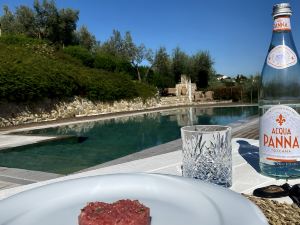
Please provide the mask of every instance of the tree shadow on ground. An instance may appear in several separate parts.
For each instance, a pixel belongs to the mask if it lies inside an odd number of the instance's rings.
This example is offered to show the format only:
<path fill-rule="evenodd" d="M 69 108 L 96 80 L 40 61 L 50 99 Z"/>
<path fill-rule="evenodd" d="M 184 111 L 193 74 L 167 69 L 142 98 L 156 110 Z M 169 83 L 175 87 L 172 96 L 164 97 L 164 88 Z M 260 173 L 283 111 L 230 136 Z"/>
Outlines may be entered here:
<path fill-rule="evenodd" d="M 238 151 L 241 156 L 246 160 L 248 164 L 252 166 L 258 173 L 260 173 L 259 160 L 259 148 L 256 146 L 250 144 L 246 141 L 242 140 L 240 140 L 236 142 L 240 145 Z"/>

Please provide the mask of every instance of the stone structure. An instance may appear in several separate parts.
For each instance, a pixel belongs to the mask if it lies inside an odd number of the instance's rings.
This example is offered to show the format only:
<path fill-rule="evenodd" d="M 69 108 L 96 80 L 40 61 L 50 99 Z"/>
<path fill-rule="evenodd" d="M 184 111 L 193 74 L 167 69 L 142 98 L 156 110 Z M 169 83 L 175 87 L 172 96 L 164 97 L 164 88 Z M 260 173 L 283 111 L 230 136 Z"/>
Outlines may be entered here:
<path fill-rule="evenodd" d="M 167 93 L 168 95 L 179 96 L 177 97 L 183 96 L 187 97 L 190 102 L 195 101 L 197 102 L 198 101 L 202 102 L 207 101 L 213 101 L 213 96 L 214 92 L 212 91 L 203 92 L 201 91 L 196 91 L 197 89 L 197 87 L 195 83 L 191 83 L 191 79 L 186 75 L 181 75 L 181 81 L 178 85 L 177 83 L 175 88 L 167 88 Z"/>
<path fill-rule="evenodd" d="M 171 97 L 158 97 L 149 99 L 145 101 L 139 98 L 129 101 L 122 100 L 109 103 L 97 102 L 93 102 L 83 98 L 77 97 L 74 98 L 73 101 L 67 102 L 61 102 L 53 106 L 52 110 L 46 111 L 41 110 L 41 113 L 32 112 L 26 108 L 21 112 L 15 112 L 11 108 L 11 115 L 5 117 L 0 117 L 0 127 L 5 127 L 25 124 L 37 122 L 53 121 L 55 120 L 67 118 L 72 118 L 88 116 L 102 115 L 112 113 L 122 112 L 139 111 L 149 109 L 158 109 L 166 107 L 170 107 L 183 106 L 188 105 L 195 106 L 203 104 L 212 104 L 217 103 L 213 101 L 209 102 L 190 102 L 187 96 L 175 96 Z M 16 109 L 20 106 L 16 105 Z"/>
<path fill-rule="evenodd" d="M 195 92 L 197 88 L 195 83 L 191 83 L 191 79 L 186 75 L 181 75 L 181 82 L 178 84 L 176 84 L 176 96 L 189 96 L 189 94 L 192 98 L 191 100 L 192 100 Z"/>

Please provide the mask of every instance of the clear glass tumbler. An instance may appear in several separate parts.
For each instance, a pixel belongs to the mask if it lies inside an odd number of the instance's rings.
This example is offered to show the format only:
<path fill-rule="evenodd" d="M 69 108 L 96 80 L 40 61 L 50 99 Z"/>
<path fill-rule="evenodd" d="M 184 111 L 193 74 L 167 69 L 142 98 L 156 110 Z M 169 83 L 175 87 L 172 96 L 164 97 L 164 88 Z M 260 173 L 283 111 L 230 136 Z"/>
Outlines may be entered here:
<path fill-rule="evenodd" d="M 232 184 L 232 159 L 231 136 L 231 128 L 227 126 L 209 125 L 197 125 L 193 126 L 186 126 L 181 128 L 181 135 L 183 147 L 182 149 L 183 155 L 182 173 L 184 177 L 194 178 L 225 187 L 230 187 Z"/>

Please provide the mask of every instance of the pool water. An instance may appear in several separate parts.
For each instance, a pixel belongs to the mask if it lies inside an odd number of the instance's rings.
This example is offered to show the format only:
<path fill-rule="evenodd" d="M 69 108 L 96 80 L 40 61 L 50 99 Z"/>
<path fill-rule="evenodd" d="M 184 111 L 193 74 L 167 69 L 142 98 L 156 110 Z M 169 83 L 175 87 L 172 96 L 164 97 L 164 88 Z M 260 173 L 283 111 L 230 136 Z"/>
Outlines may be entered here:
<path fill-rule="evenodd" d="M 246 107 L 221 107 L 199 108 L 181 108 L 173 110 L 141 114 L 133 116 L 118 117 L 118 118 L 73 124 L 50 128 L 27 131 L 26 134 L 39 135 L 74 135 L 82 138 L 70 138 L 9 149 L 4 151 L 0 151 L 0 166 L 49 172 L 61 174 L 68 174 L 134 153 L 150 147 L 156 146 L 176 139 L 180 138 L 180 127 L 187 125 L 198 124 L 208 125 L 209 124 L 216 124 L 223 125 L 252 116 L 256 116 L 258 112 L 257 106 L 250 106 Z"/>

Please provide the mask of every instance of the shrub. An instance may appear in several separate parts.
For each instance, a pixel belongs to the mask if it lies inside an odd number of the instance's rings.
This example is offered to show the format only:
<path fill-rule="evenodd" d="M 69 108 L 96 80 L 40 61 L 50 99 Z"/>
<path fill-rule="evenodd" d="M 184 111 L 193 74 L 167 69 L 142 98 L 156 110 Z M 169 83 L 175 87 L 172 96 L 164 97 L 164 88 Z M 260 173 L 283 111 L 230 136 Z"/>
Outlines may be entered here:
<path fill-rule="evenodd" d="M 2 43 L 8 45 L 18 45 L 22 46 L 27 45 L 37 45 L 50 44 L 46 40 L 30 38 L 22 35 L 2 35 L 0 39 L 0 43 Z"/>
<path fill-rule="evenodd" d="M 80 60 L 83 64 L 84 65 L 90 67 L 94 67 L 94 60 L 95 60 L 93 56 L 87 49 L 80 46 L 67 46 L 69 47 L 65 47 L 63 51 L 67 54 L 71 55 L 71 56 Z"/>
<path fill-rule="evenodd" d="M 151 86 L 147 84 L 138 82 L 134 82 L 136 90 L 137 90 L 138 96 L 139 96 L 143 99 L 145 100 L 146 99 L 152 97 L 156 94 L 157 90 L 154 86 Z"/>
<path fill-rule="evenodd" d="M 117 66 L 117 64 L 113 58 L 107 55 L 103 55 L 97 54 L 95 57 L 94 67 L 96 68 L 105 70 L 113 72 L 116 70 Z"/>
<path fill-rule="evenodd" d="M 214 97 L 215 99 L 224 100 L 232 100 L 236 102 L 241 100 L 241 92 L 243 95 L 242 88 L 238 86 L 233 86 L 235 87 L 218 87 L 213 89 L 214 93 Z"/>
<path fill-rule="evenodd" d="M 60 99 L 72 97 L 78 95 L 94 100 L 109 101 L 124 99 L 131 99 L 140 96 L 144 98 L 151 97 L 154 88 L 146 85 L 133 82 L 128 74 L 123 73 L 111 72 L 84 66 L 69 55 L 66 55 L 62 52 L 54 52 L 53 56 L 42 54 L 36 51 L 37 44 L 30 44 L 28 48 L 15 43 L 24 42 L 13 40 L 10 45 L 9 42 L 0 38 L 0 101 L 23 102 L 32 102 L 39 101 L 43 99 Z M 68 47 L 69 51 L 78 53 L 77 48 Z M 45 49 L 52 48 L 45 44 Z"/>
<path fill-rule="evenodd" d="M 127 60 L 108 54 L 100 52 L 98 52 L 95 57 L 94 67 L 100 69 L 112 72 L 123 73 L 125 73 L 131 75 L 131 77 L 134 77 L 136 72 L 135 71 L 131 64 Z"/>

